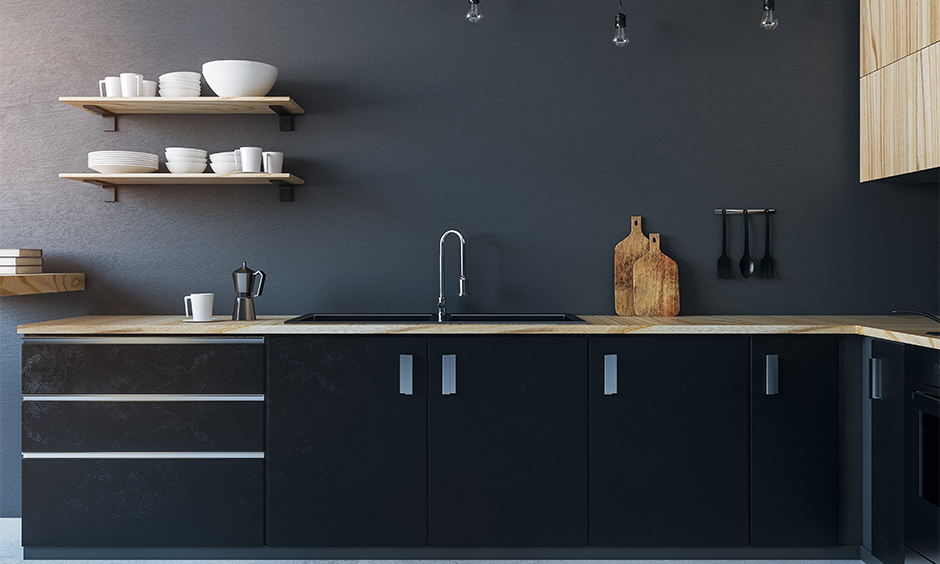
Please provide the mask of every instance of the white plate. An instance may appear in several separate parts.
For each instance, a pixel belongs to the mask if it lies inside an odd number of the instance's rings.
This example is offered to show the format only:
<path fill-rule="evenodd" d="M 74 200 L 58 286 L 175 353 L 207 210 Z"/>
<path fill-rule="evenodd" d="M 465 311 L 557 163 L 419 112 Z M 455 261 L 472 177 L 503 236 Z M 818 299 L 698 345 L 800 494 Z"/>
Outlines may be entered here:
<path fill-rule="evenodd" d="M 87 167 L 100 173 L 105 174 L 136 173 L 151 173 L 156 171 L 158 167 L 139 166 L 127 165 L 102 165 L 97 165 Z"/>
<path fill-rule="evenodd" d="M 209 320 L 205 321 L 197 320 L 190 318 L 183 318 L 182 321 L 185 322 L 200 323 L 217 322 L 222 320 L 218 318 L 212 318 Z"/>

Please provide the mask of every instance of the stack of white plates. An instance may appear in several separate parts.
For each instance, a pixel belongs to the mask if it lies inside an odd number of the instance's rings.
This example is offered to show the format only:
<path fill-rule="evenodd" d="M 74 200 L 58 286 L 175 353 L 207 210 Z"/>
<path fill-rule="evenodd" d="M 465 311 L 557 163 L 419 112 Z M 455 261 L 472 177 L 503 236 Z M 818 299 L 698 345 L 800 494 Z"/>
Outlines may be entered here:
<path fill-rule="evenodd" d="M 207 151 L 199 149 L 174 147 L 170 147 L 165 150 L 167 169 L 172 173 L 201 173 L 205 171 L 207 164 Z"/>
<path fill-rule="evenodd" d="M 102 174 L 131 173 L 142 173 L 155 172 L 158 168 L 158 155 L 149 153 L 125 151 L 96 151 L 88 153 L 88 167 Z"/>
<path fill-rule="evenodd" d="M 210 161 L 210 165 L 213 171 L 218 174 L 227 174 L 235 172 L 236 166 L 235 154 L 233 150 L 228 152 L 216 153 L 209 155 Z"/>
<path fill-rule="evenodd" d="M 196 97 L 200 96 L 201 86 L 201 74 L 196 72 L 180 71 L 164 74 L 159 77 L 160 95 L 163 97 Z"/>

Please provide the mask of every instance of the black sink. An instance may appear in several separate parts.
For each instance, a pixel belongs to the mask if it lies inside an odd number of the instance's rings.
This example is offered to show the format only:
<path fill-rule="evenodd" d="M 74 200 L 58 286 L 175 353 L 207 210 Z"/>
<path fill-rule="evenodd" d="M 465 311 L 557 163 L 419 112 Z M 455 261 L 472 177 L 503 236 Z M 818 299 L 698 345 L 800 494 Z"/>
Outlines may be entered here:
<path fill-rule="evenodd" d="M 316 313 L 301 316 L 285 321 L 286 324 L 345 323 L 392 324 L 403 323 L 437 323 L 437 316 L 433 314 L 356 313 L 348 314 Z M 446 322 L 451 323 L 563 323 L 574 324 L 587 322 L 573 315 L 559 313 L 547 314 L 524 314 L 504 313 L 494 314 L 456 313 L 447 315 Z"/>

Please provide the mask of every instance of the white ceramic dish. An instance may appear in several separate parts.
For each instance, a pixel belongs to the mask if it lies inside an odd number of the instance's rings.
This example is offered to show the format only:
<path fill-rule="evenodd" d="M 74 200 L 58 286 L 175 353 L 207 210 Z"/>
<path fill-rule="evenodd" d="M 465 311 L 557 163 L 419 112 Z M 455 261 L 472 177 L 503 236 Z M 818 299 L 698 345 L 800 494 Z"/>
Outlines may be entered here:
<path fill-rule="evenodd" d="M 200 323 L 217 322 L 222 320 L 219 318 L 211 318 L 208 320 L 198 320 L 191 318 L 183 318 L 182 320 L 183 322 Z"/>
<path fill-rule="evenodd" d="M 277 79 L 278 73 L 277 68 L 268 64 L 254 61 L 234 60 L 218 60 L 205 63 L 202 67 L 202 73 L 208 85 L 216 95 L 223 97 L 242 97 L 265 96 L 270 91 Z"/>
<path fill-rule="evenodd" d="M 175 98 L 186 97 L 199 97 L 202 92 L 198 89 L 194 90 L 174 89 L 165 89 L 161 88 L 159 93 L 161 97 L 171 97 Z"/>
<path fill-rule="evenodd" d="M 209 164 L 213 172 L 217 174 L 229 174 L 235 172 L 235 161 L 229 162 L 213 162 Z"/>
<path fill-rule="evenodd" d="M 203 173 L 207 167 L 205 162 L 200 163 L 178 162 L 167 162 L 166 165 L 168 170 L 172 173 L 181 173 L 186 174 L 199 173 Z"/>
<path fill-rule="evenodd" d="M 144 152 L 121 151 L 93 151 L 88 153 L 89 156 L 95 155 L 98 156 L 136 156 L 154 157 L 158 156 L 155 154 Z"/>
<path fill-rule="evenodd" d="M 207 155 L 207 151 L 198 149 L 169 147 L 165 149 L 165 154 L 168 155 L 205 158 Z"/>
<path fill-rule="evenodd" d="M 210 160 L 214 162 L 223 161 L 235 161 L 235 155 L 233 151 L 229 151 L 227 152 L 215 153 L 209 155 Z"/>
<path fill-rule="evenodd" d="M 137 173 L 151 173 L 156 171 L 159 167 L 154 167 L 134 165 L 118 164 L 114 165 L 98 164 L 93 166 L 89 165 L 89 168 L 103 174 Z"/>
<path fill-rule="evenodd" d="M 159 79 L 162 80 L 168 78 L 179 78 L 193 80 L 197 81 L 201 78 L 201 74 L 197 72 L 189 71 L 174 71 L 176 72 L 171 72 L 160 75 Z"/>

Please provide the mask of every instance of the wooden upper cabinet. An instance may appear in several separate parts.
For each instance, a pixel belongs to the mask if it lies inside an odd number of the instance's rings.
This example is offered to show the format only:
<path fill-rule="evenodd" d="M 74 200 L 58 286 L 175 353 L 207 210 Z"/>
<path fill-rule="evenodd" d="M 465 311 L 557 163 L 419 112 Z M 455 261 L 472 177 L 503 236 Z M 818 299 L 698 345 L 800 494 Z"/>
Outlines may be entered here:
<path fill-rule="evenodd" d="M 928 47 L 860 78 L 860 178 L 862 182 L 940 167 L 940 41 Z"/>
<path fill-rule="evenodd" d="M 940 41 L 940 0 L 860 0 L 860 76 L 864 76 L 884 67 L 932 44 Z"/>

